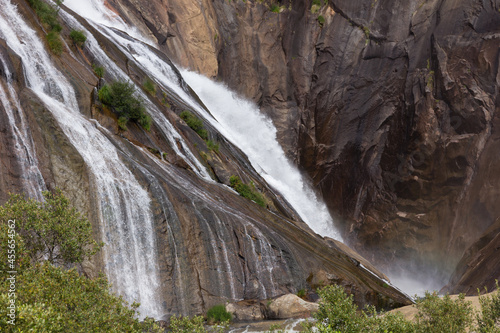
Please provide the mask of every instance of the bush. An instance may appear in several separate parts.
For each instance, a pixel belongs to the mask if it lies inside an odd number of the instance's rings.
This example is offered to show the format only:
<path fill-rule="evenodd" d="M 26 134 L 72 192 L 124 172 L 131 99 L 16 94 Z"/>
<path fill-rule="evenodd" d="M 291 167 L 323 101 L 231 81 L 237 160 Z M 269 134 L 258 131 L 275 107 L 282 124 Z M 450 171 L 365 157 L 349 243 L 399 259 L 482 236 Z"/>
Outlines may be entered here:
<path fill-rule="evenodd" d="M 87 39 L 87 38 L 83 32 L 81 31 L 76 30 L 72 30 L 69 36 L 72 39 L 73 43 L 79 47 L 82 47 L 83 45 Z"/>
<path fill-rule="evenodd" d="M 92 67 L 94 71 L 94 72 L 98 78 L 102 78 L 104 75 L 105 71 L 103 67 L 95 65 L 92 65 Z"/>
<path fill-rule="evenodd" d="M 301 289 L 297 292 L 297 296 L 301 298 L 305 297 L 306 296 L 306 292 L 305 289 Z"/>
<path fill-rule="evenodd" d="M 135 97 L 134 98 L 135 89 L 132 83 L 116 81 L 109 85 L 105 85 L 99 90 L 98 95 L 99 99 L 102 103 L 111 107 L 118 113 L 120 128 L 126 129 L 126 125 L 129 119 L 136 122 L 146 130 L 149 131 L 152 122 L 150 116 L 145 113 L 145 109 L 141 100 Z"/>
<path fill-rule="evenodd" d="M 156 93 L 156 86 L 152 80 L 148 78 L 144 81 L 143 85 L 144 89 L 150 94 L 154 96 Z"/>
<path fill-rule="evenodd" d="M 63 44 L 61 40 L 60 39 L 59 33 L 55 32 L 56 31 L 52 31 L 48 33 L 46 37 L 49 48 L 55 55 L 61 55 L 63 50 Z"/>
<path fill-rule="evenodd" d="M 23 250 L 33 263 L 44 259 L 54 264 L 62 265 L 81 262 L 96 253 L 102 246 L 93 240 L 91 223 L 72 207 L 67 199 L 60 190 L 56 189 L 55 193 L 43 192 L 45 202 L 41 202 L 31 199 L 27 199 L 21 195 L 11 195 L 9 200 L 0 210 L 0 223 L 6 226 L 9 220 L 16 220 L 16 231 L 22 239 Z"/>
<path fill-rule="evenodd" d="M 219 151 L 219 144 L 212 141 L 213 140 L 209 140 L 205 143 L 207 143 L 207 147 L 211 150 L 212 150 L 218 153 Z"/>
<path fill-rule="evenodd" d="M 278 13 L 280 12 L 280 6 L 274 3 L 273 2 L 270 6 L 270 8 L 271 12 Z"/>
<path fill-rule="evenodd" d="M 185 121 L 187 125 L 197 133 L 202 139 L 207 140 L 208 138 L 208 134 L 206 130 L 204 128 L 203 123 L 200 119 L 190 112 L 186 110 L 180 113 L 180 117 Z"/>
<path fill-rule="evenodd" d="M 62 1 L 56 1 L 57 6 L 51 5 L 41 0 L 28 0 L 28 2 L 42 22 L 48 25 L 49 29 L 59 33 L 62 29 L 58 21 L 58 17 L 59 7 Z"/>
<path fill-rule="evenodd" d="M 230 177 L 230 186 L 236 190 L 240 195 L 251 200 L 255 202 L 262 207 L 266 207 L 266 201 L 263 195 L 257 192 L 252 182 L 251 186 L 244 184 L 238 176 L 234 175 Z"/>
<path fill-rule="evenodd" d="M 476 315 L 477 324 L 479 333 L 492 333 L 500 331 L 500 289 L 497 280 L 496 283 L 496 291 L 492 295 L 484 296 L 480 296 L 479 299 L 481 309 L 480 313 Z"/>
<path fill-rule="evenodd" d="M 211 323 L 220 323 L 227 322 L 232 320 L 232 316 L 231 313 L 227 312 L 227 311 L 224 305 L 215 305 L 207 311 L 207 318 L 210 324 Z"/>
<path fill-rule="evenodd" d="M 318 22 L 321 27 L 325 24 L 325 18 L 321 15 L 319 15 L 317 19 Z"/>
<path fill-rule="evenodd" d="M 439 332 L 448 333 L 464 332 L 472 323 L 472 309 L 471 302 L 465 301 L 465 296 L 461 293 L 457 299 L 453 301 L 449 295 L 441 297 L 435 292 L 432 293 L 426 292 L 424 299 L 418 301 L 416 306 L 419 311 L 416 317 L 419 328 L 421 332 Z"/>
<path fill-rule="evenodd" d="M 46 262 L 23 271 L 17 278 L 24 283 L 16 284 L 18 312 L 14 325 L 7 323 L 8 318 L 6 314 L 8 298 L 4 291 L 0 296 L 0 331 L 5 332 L 127 332 L 141 333 L 147 326 L 148 332 L 162 332 L 157 325 L 148 320 L 144 323 L 140 323 L 137 318 L 137 302 L 130 309 L 125 301 L 109 292 L 110 287 L 106 279 L 102 276 L 96 279 L 89 279 L 79 275 L 74 269 L 68 271 L 50 264 Z"/>

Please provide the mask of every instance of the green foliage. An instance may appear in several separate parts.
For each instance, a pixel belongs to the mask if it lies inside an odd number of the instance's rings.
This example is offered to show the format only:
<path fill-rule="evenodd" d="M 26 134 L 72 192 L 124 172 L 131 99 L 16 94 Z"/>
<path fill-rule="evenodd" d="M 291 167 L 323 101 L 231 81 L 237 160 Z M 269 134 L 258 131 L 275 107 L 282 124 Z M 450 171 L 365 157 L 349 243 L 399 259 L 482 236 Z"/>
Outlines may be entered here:
<path fill-rule="evenodd" d="M 317 18 L 317 20 L 320 26 L 322 27 L 325 23 L 325 18 L 321 15 L 320 14 Z"/>
<path fill-rule="evenodd" d="M 305 289 L 301 289 L 297 292 L 297 296 L 302 298 L 305 297 L 306 293 Z"/>
<path fill-rule="evenodd" d="M 180 113 L 180 117 L 185 121 L 187 125 L 197 133 L 202 139 L 207 140 L 208 138 L 208 134 L 206 130 L 203 125 L 203 123 L 200 119 L 190 112 L 186 110 Z"/>
<path fill-rule="evenodd" d="M 129 120 L 127 117 L 123 116 L 122 116 L 118 118 L 118 126 L 120 130 L 126 131 L 127 129 L 126 123 L 127 124 Z"/>
<path fill-rule="evenodd" d="M 63 44 L 60 38 L 60 34 L 54 31 L 52 31 L 47 34 L 46 39 L 50 50 L 56 55 L 61 55 L 63 50 Z"/>
<path fill-rule="evenodd" d="M 204 320 L 202 316 L 196 316 L 192 318 L 186 317 L 178 317 L 174 316 L 170 318 L 170 329 L 172 333 L 205 333 L 206 331 L 204 327 Z"/>
<path fill-rule="evenodd" d="M 419 311 L 416 317 L 420 332 L 437 332 L 448 333 L 464 332 L 472 323 L 472 307 L 470 302 L 465 301 L 465 297 L 462 293 L 457 299 L 453 301 L 449 295 L 440 298 L 436 292 L 431 293 L 426 292 L 425 297 L 417 302 L 417 308 Z"/>
<path fill-rule="evenodd" d="M 52 263 L 61 265 L 80 262 L 96 253 L 103 246 L 92 239 L 92 228 L 90 222 L 71 206 L 68 200 L 58 188 L 55 192 L 42 192 L 46 202 L 41 202 L 31 199 L 27 199 L 21 195 L 11 195 L 9 200 L 0 210 L 0 224 L 5 225 L 10 220 L 16 220 L 16 230 L 21 236 L 26 255 L 34 262 L 45 259 Z"/>
<path fill-rule="evenodd" d="M 215 305 L 207 311 L 207 318 L 210 323 L 220 323 L 230 321 L 232 320 L 232 316 L 231 313 L 227 312 L 227 311 L 224 305 Z"/>
<path fill-rule="evenodd" d="M 92 69 L 93 67 L 94 72 L 98 78 L 102 78 L 104 75 L 105 71 L 103 67 L 102 66 L 92 65 Z"/>
<path fill-rule="evenodd" d="M 130 309 L 121 297 L 116 296 L 109 292 L 109 284 L 105 278 L 89 279 L 79 275 L 74 269 L 68 271 L 50 264 L 46 262 L 23 271 L 18 277 L 21 282 L 16 285 L 18 310 L 15 325 L 8 324 L 6 313 L 8 299 L 6 293 L 0 294 L 0 331 L 5 332 L 83 332 L 130 332 L 139 333 L 148 328 L 148 332 L 161 332 L 160 328 L 150 320 L 140 323 L 137 318 L 136 304 Z"/>
<path fill-rule="evenodd" d="M 59 7 L 62 1 L 56 1 L 56 6 L 51 5 L 47 3 L 42 0 L 28 0 L 28 2 L 42 22 L 46 24 L 50 29 L 56 32 L 60 32 L 62 28 L 58 21 L 58 17 Z"/>
<path fill-rule="evenodd" d="M 218 153 L 219 151 L 219 144 L 214 142 L 211 140 L 207 140 L 207 146 L 209 149 L 214 151 Z"/>
<path fill-rule="evenodd" d="M 480 296 L 479 299 L 481 309 L 480 313 L 476 315 L 477 324 L 479 333 L 489 333 L 500 332 L 500 289 L 497 280 L 496 283 L 496 291 L 491 295 L 484 296 Z"/>
<path fill-rule="evenodd" d="M 79 47 L 82 47 L 85 42 L 87 39 L 86 35 L 81 31 L 77 30 L 72 30 L 69 36 L 72 39 L 73 43 Z"/>
<path fill-rule="evenodd" d="M 402 332 L 409 333 L 417 333 L 415 324 L 405 319 L 400 313 L 395 313 L 378 314 L 373 306 L 360 313 L 354 303 L 352 295 L 347 295 L 341 286 L 336 285 L 334 286 L 326 286 L 318 291 L 321 298 L 319 309 L 315 315 L 316 323 L 312 323 L 306 324 L 306 332 L 338 333 L 336 332 L 355 333 L 369 332 L 376 333 Z"/>
<path fill-rule="evenodd" d="M 151 121 L 150 116 L 146 114 L 142 101 L 134 96 L 135 89 L 132 83 L 116 81 L 109 85 L 105 85 L 99 90 L 98 94 L 99 98 L 102 103 L 111 107 L 118 113 L 119 119 L 119 125 L 121 129 L 126 128 L 126 123 L 130 120 L 135 122 L 142 126 L 145 130 L 150 131 Z"/>
<path fill-rule="evenodd" d="M 143 86 L 144 88 L 149 94 L 154 95 L 156 94 L 156 86 L 152 80 L 148 78 L 144 81 Z"/>
<path fill-rule="evenodd" d="M 251 186 L 244 184 L 238 176 L 234 175 L 230 177 L 230 186 L 236 190 L 240 195 L 251 200 L 255 202 L 262 207 L 266 207 L 266 201 L 263 195 L 257 191 L 252 182 Z"/>
<path fill-rule="evenodd" d="M 270 8 L 271 12 L 278 13 L 280 12 L 280 6 L 278 4 L 272 3 L 271 5 L 270 3 Z"/>

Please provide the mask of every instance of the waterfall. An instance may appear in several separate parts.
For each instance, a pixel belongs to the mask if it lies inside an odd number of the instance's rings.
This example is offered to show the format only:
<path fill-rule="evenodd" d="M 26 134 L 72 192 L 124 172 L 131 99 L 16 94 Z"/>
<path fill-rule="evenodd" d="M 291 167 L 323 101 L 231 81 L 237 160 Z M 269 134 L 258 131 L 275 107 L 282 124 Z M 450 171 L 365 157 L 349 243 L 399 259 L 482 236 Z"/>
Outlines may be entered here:
<path fill-rule="evenodd" d="M 28 130 L 28 126 L 24 115 L 24 111 L 21 106 L 16 92 L 12 84 L 13 78 L 13 73 L 10 73 L 7 63 L 2 54 L 0 54 L 0 61 L 4 69 L 4 74 L 6 78 L 7 86 L 7 92 L 0 83 L 0 101 L 4 107 L 12 134 L 14 139 L 14 153 L 19 163 L 21 170 L 21 176 L 23 180 L 23 190 L 29 197 L 40 201 L 43 200 L 42 191 L 46 190 L 45 182 L 38 166 L 38 160 L 36 154 L 35 147 L 31 136 Z"/>
<path fill-rule="evenodd" d="M 64 3 L 76 12 L 92 21 L 97 16 L 99 23 L 107 25 L 93 25 L 120 47 L 122 51 L 161 86 L 175 94 L 182 100 L 187 103 L 208 121 L 223 135 L 245 153 L 254 167 L 268 183 L 281 193 L 293 207 L 304 221 L 316 232 L 324 236 L 328 236 L 338 240 L 342 240 L 340 234 L 336 228 L 326 206 L 316 195 L 311 187 L 304 179 L 298 170 L 286 157 L 276 138 L 276 129 L 270 120 L 263 116 L 256 105 L 239 97 L 225 86 L 200 75 L 181 69 L 182 76 L 198 95 L 208 108 L 215 119 L 188 94 L 181 86 L 171 66 L 145 45 L 139 41 L 126 38 L 106 26 L 110 26 L 120 29 L 124 28 L 124 22 L 103 6 L 99 0 L 93 0 L 83 7 L 77 0 L 69 0 Z M 97 14 L 98 10 L 106 10 L 102 14 Z"/>
<path fill-rule="evenodd" d="M 316 233 L 342 241 L 340 234 L 336 229 L 326 206 L 316 195 L 312 189 L 306 182 L 296 167 L 286 158 L 285 154 L 276 137 L 276 129 L 270 120 L 263 115 L 255 104 L 240 97 L 223 85 L 198 74 L 185 70 L 181 70 L 181 74 L 186 81 L 197 94 L 210 111 L 212 118 L 202 107 L 197 110 L 223 135 L 241 149 L 247 155 L 253 166 L 269 184 L 280 192 L 294 208 L 300 216 Z"/>
<path fill-rule="evenodd" d="M 159 280 L 157 265 L 155 239 L 151 209 L 151 201 L 147 192 L 141 186 L 130 170 L 125 167 L 120 157 L 124 152 L 117 149 L 104 135 L 105 129 L 100 127 L 96 122 L 91 122 L 80 114 L 74 90 L 71 85 L 53 64 L 36 31 L 29 27 L 10 0 L 0 0 L 1 7 L 0 16 L 0 37 L 6 40 L 9 47 L 20 56 L 23 62 L 27 84 L 51 112 L 70 141 L 84 159 L 89 170 L 96 189 L 100 211 L 101 230 L 105 243 L 104 253 L 107 275 L 115 291 L 125 296 L 127 302 L 137 301 L 141 303 L 139 310 L 142 316 L 160 317 L 161 313 L 158 297 Z"/>

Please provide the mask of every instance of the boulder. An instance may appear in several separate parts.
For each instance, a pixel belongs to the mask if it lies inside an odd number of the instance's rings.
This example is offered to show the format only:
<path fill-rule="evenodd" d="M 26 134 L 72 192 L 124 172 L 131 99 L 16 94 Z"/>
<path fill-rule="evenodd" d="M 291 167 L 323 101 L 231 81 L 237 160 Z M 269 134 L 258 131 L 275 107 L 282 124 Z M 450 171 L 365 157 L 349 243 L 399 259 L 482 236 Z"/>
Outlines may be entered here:
<path fill-rule="evenodd" d="M 268 319 L 277 319 L 300 318 L 304 318 L 309 317 L 320 308 L 318 303 L 308 302 L 293 294 L 287 294 L 277 298 L 270 303 L 267 308 L 268 315 Z"/>
<path fill-rule="evenodd" d="M 256 301 L 247 300 L 234 303 L 228 303 L 225 310 L 232 314 L 234 321 L 255 321 L 264 320 L 264 314 L 261 308 L 261 303 Z"/>

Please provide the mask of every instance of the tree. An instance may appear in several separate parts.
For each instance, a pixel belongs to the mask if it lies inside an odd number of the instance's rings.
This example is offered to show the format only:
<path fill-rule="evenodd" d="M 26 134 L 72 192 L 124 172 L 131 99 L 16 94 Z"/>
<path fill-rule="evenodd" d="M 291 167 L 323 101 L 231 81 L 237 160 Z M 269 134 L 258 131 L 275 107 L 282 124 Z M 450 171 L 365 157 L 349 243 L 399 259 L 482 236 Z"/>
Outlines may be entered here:
<path fill-rule="evenodd" d="M 73 263 L 79 263 L 93 255 L 101 248 L 102 244 L 96 242 L 92 237 L 92 228 L 90 222 L 79 213 L 75 208 L 71 207 L 69 201 L 62 193 L 61 189 L 56 189 L 54 193 L 46 191 L 42 193 L 46 202 L 41 202 L 31 199 L 26 199 L 23 195 L 11 194 L 8 202 L 0 208 L 0 223 L 4 227 L 11 221 L 15 220 L 15 229 L 22 239 L 23 246 L 32 263 L 38 262 L 44 259 L 55 265 L 61 265 Z"/>

